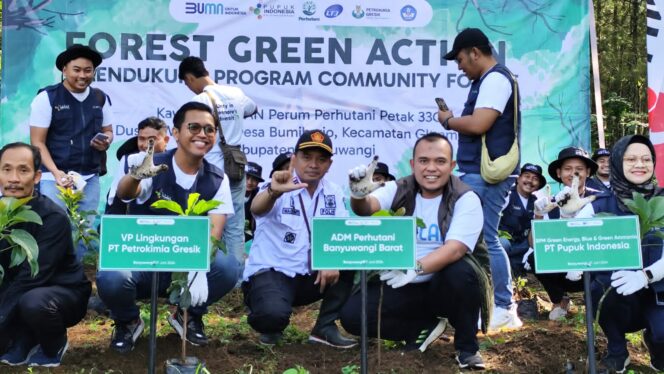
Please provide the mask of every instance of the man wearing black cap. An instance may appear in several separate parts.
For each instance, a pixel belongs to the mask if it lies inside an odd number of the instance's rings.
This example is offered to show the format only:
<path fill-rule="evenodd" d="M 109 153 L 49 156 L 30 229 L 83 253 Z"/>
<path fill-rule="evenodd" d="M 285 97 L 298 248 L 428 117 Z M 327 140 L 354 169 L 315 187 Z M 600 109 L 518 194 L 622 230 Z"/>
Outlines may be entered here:
<path fill-rule="evenodd" d="M 244 261 L 244 200 L 246 184 L 245 174 L 238 178 L 224 169 L 224 157 L 220 146 L 221 140 L 232 146 L 238 146 L 242 144 L 244 120 L 257 112 L 257 104 L 243 92 L 241 88 L 217 84 L 210 76 L 201 58 L 190 55 L 181 61 L 178 71 L 179 77 L 195 95 L 191 100 L 206 104 L 212 108 L 220 127 L 216 139 L 216 146 L 205 156 L 207 161 L 225 171 L 229 177 L 233 203 L 235 214 L 229 218 L 224 230 L 223 239 L 228 250 L 235 255 L 240 262 Z"/>
<path fill-rule="evenodd" d="M 389 171 L 389 167 L 384 163 L 380 162 L 378 162 L 374 171 L 373 178 L 373 182 L 378 183 L 384 182 L 393 181 L 396 179 Z"/>
<path fill-rule="evenodd" d="M 253 237 L 253 233 L 255 230 L 255 220 L 250 210 L 251 204 L 258 191 L 258 184 L 264 182 L 262 175 L 262 167 L 258 164 L 254 162 L 248 162 L 246 169 L 246 187 L 244 209 L 245 207 L 245 241 L 251 240 Z"/>
<path fill-rule="evenodd" d="M 40 149 L 43 161 L 40 188 L 41 193 L 54 201 L 64 209 L 64 203 L 56 196 L 60 193 L 55 186 L 68 187 L 73 186 L 73 179 L 67 172 L 75 172 L 83 176 L 87 183 L 84 189 L 84 197 L 79 206 L 81 211 L 92 211 L 97 209 L 100 196 L 98 179 L 105 153 L 113 138 L 110 99 L 102 90 L 90 87 L 96 69 L 103 60 L 99 53 L 86 46 L 75 44 L 59 54 L 56 60 L 56 66 L 62 73 L 64 79 L 61 83 L 40 89 L 39 94 L 32 100 L 30 119 L 30 135 L 31 143 Z M 87 248 L 80 247 L 77 254 L 80 258 Z"/>
<path fill-rule="evenodd" d="M 610 191 L 611 187 L 610 180 L 610 164 L 609 160 L 611 152 L 607 149 L 603 148 L 599 148 L 592 154 L 592 159 L 597 163 L 598 167 L 597 171 L 594 176 L 587 179 L 586 185 L 590 188 L 603 192 Z"/>
<path fill-rule="evenodd" d="M 523 275 L 525 272 L 522 262 L 523 255 L 527 252 L 529 247 L 528 238 L 528 233 L 530 232 L 531 222 L 534 216 L 534 203 L 537 198 L 533 193 L 546 185 L 546 179 L 542 174 L 542 170 L 541 166 L 527 163 L 521 168 L 521 172 L 514 185 L 511 189 L 508 203 L 502 213 L 499 229 L 510 234 L 510 239 L 500 237 L 501 244 L 509 256 L 510 264 L 515 275 Z"/>
<path fill-rule="evenodd" d="M 522 326 L 512 300 L 513 295 L 508 257 L 500 243 L 498 233 L 500 214 L 510 187 L 514 181 L 514 177 L 510 176 L 499 183 L 489 184 L 482 179 L 480 172 L 482 137 L 486 137 L 486 144 L 491 160 L 506 155 L 515 141 L 519 139 L 520 123 L 520 115 L 517 83 L 513 74 L 503 65 L 498 63 L 492 53 L 492 47 L 487 37 L 480 29 L 468 28 L 460 32 L 454 40 L 453 49 L 443 57 L 448 60 L 456 60 L 459 69 L 473 82 L 461 116 L 455 118 L 452 112 L 439 110 L 438 118 L 445 130 L 453 130 L 459 132 L 459 148 L 457 154 L 458 171 L 462 173 L 461 180 L 472 187 L 479 195 L 483 203 L 484 221 L 484 237 L 488 246 L 491 259 L 491 271 L 494 284 L 495 300 L 496 307 L 492 317 L 491 328 L 496 329 L 504 327 L 515 328 Z M 519 168 L 518 164 L 511 174 L 516 175 Z"/>
<path fill-rule="evenodd" d="M 535 201 L 535 219 L 551 219 L 585 217 L 591 217 L 593 210 L 591 203 L 599 192 L 586 187 L 586 181 L 589 176 L 596 172 L 598 166 L 588 155 L 586 151 L 577 147 L 567 147 L 560 151 L 557 159 L 549 164 L 548 171 L 551 178 L 564 185 L 561 190 L 552 201 L 548 196 L 541 197 Z M 549 320 L 557 320 L 567 315 L 571 304 L 566 292 L 578 292 L 583 290 L 582 272 L 572 271 L 565 273 L 535 273 L 537 278 L 545 289 L 553 305 L 549 315 Z M 571 199 L 574 178 L 578 177 L 577 199 Z M 534 260 L 529 249 L 524 259 L 534 269 Z M 554 210 L 549 210 L 552 202 L 558 202 L 567 201 L 562 208 L 555 205 Z"/>
<path fill-rule="evenodd" d="M 335 322 L 339 317 L 339 312 L 351 293 L 353 273 L 334 270 L 313 271 L 310 267 L 311 243 L 311 225 L 313 217 L 348 217 L 342 188 L 324 178 L 332 163 L 333 148 L 330 137 L 321 130 L 312 130 L 303 132 L 298 141 L 288 170 L 274 171 L 271 181 L 262 185 L 250 208 L 256 219 L 256 232 L 244 270 L 242 287 L 245 302 L 249 310 L 248 322 L 260 335 L 260 344 L 273 345 L 280 341 L 284 330 L 288 325 L 293 306 L 307 305 L 323 298 L 318 317 L 308 341 L 347 349 L 356 345 L 356 341 L 342 336 Z"/>

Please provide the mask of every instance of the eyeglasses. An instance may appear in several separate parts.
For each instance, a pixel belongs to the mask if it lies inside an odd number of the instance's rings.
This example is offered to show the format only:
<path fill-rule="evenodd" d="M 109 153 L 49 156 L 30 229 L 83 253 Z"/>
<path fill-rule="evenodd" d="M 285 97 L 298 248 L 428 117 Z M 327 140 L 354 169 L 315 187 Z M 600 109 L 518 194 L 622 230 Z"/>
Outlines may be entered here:
<path fill-rule="evenodd" d="M 639 160 L 642 164 L 647 165 L 653 164 L 653 158 L 649 156 L 638 157 L 634 156 L 631 156 L 623 158 L 623 161 L 626 165 L 631 166 L 636 165 Z"/>
<path fill-rule="evenodd" d="M 206 135 L 214 134 L 216 131 L 216 127 L 215 127 L 211 125 L 204 125 L 204 126 L 198 123 L 190 123 L 187 125 L 189 132 L 190 132 L 194 135 L 200 134 L 199 133 L 203 130 Z"/>

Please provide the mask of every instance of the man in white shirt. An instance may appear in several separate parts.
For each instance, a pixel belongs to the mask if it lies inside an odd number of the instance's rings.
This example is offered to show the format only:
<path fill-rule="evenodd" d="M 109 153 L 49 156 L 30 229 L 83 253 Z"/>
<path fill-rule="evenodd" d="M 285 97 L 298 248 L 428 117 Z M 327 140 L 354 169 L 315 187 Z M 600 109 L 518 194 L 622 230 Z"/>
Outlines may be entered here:
<path fill-rule="evenodd" d="M 455 118 L 451 111 L 439 110 L 438 117 L 443 127 L 448 130 L 453 130 L 459 132 L 459 147 L 456 158 L 462 181 L 472 187 L 482 200 L 484 216 L 483 234 L 491 257 L 491 272 L 494 286 L 495 306 L 490 329 L 522 327 L 522 323 L 516 312 L 516 305 L 512 301 L 513 291 L 508 257 L 499 240 L 498 231 L 500 215 L 505 199 L 519 169 L 518 163 L 510 176 L 500 182 L 494 184 L 486 182 L 482 177 L 480 171 L 483 135 L 486 139 L 486 147 L 492 160 L 507 154 L 515 141 L 519 139 L 520 125 L 520 115 L 517 85 L 516 79 L 509 69 L 495 60 L 489 40 L 481 30 L 474 28 L 468 28 L 460 32 L 454 40 L 453 49 L 443 57 L 448 60 L 455 60 L 459 68 L 472 82 L 466 103 L 461 116 Z"/>
<path fill-rule="evenodd" d="M 179 66 L 179 77 L 192 92 L 197 94 L 190 100 L 207 104 L 213 109 L 213 113 L 220 123 L 220 128 L 215 139 L 215 145 L 205 157 L 212 164 L 226 172 L 224 168 L 224 159 L 219 145 L 222 135 L 228 145 L 235 146 L 241 146 L 244 119 L 256 113 L 257 107 L 253 100 L 246 96 L 240 88 L 216 84 L 209 74 L 202 60 L 197 57 L 190 56 L 183 59 Z M 244 262 L 244 202 L 246 183 L 246 174 L 237 179 L 231 175 L 230 186 L 233 199 L 234 215 L 228 221 L 225 228 L 223 237 L 227 249 L 237 257 L 240 262 Z"/>
<path fill-rule="evenodd" d="M 355 340 L 346 338 L 341 335 L 335 322 L 352 288 L 353 272 L 340 272 L 336 270 L 311 271 L 311 226 L 313 217 L 347 217 L 348 213 L 345 207 L 343 190 L 338 186 L 324 178 L 332 163 L 333 148 L 330 137 L 318 129 L 303 132 L 298 141 L 288 169 L 274 171 L 271 175 L 271 181 L 262 185 L 261 190 L 254 199 L 251 208 L 256 220 L 256 229 L 251 249 L 244 270 L 242 287 L 249 312 L 248 323 L 260 334 L 260 343 L 267 345 L 273 345 L 279 342 L 285 329 L 288 325 L 293 306 L 304 305 L 323 299 L 318 318 L 309 338 L 311 342 L 326 344 L 340 348 L 350 348 L 357 344 Z"/>
<path fill-rule="evenodd" d="M 416 141 L 411 162 L 412 175 L 396 181 L 388 182 L 383 186 L 370 183 L 377 159 L 368 168 L 363 165 L 349 171 L 352 210 L 360 216 L 368 216 L 380 210 L 405 208 L 406 215 L 422 218 L 425 228 L 418 227 L 416 249 L 417 269 L 407 271 L 395 270 L 383 272 L 380 277 L 390 288 L 377 283 L 370 283 L 368 289 L 368 335 L 376 338 L 378 319 L 382 338 L 407 342 L 406 348 L 423 351 L 444 333 L 447 318 L 455 329 L 454 345 L 457 352 L 457 361 L 461 369 L 481 369 L 485 368 L 476 336 L 481 306 L 486 312 L 490 308 L 492 291 L 486 269 L 480 263 L 484 258 L 484 266 L 488 267 L 488 255 L 481 236 L 482 207 L 479 197 L 452 172 L 456 164 L 452 157 L 452 145 L 446 137 L 438 133 L 429 133 Z M 342 310 L 341 319 L 343 327 L 353 334 L 360 334 L 361 296 L 357 294 L 351 297 Z M 378 317 L 381 287 L 383 291 L 381 313 Z"/>
<path fill-rule="evenodd" d="M 151 207 L 152 203 L 159 200 L 171 200 L 186 208 L 189 194 L 199 192 L 201 200 L 216 200 L 222 203 L 218 207 L 207 212 L 211 222 L 211 235 L 219 240 L 228 216 L 233 215 L 228 180 L 220 169 L 204 160 L 204 156 L 215 144 L 214 139 L 217 131 L 210 107 L 199 102 L 188 102 L 175 113 L 173 134 L 178 148 L 154 156 L 153 162 L 158 166 L 146 167 L 142 161 L 152 154 L 150 150 L 129 156 L 130 173 L 121 178 L 117 188 L 117 196 L 129 204 L 128 214 L 151 215 L 168 215 L 174 213 Z M 122 354 L 132 350 L 144 327 L 135 302 L 137 298 L 149 298 L 151 288 L 151 272 L 113 271 L 100 271 L 97 275 L 97 285 L 99 296 L 108 307 L 115 322 L 115 327 L 110 347 Z M 235 286 L 239 275 L 239 263 L 233 255 L 218 251 L 210 265 L 210 272 L 189 272 L 187 280 L 190 285 L 191 301 L 187 326 L 186 340 L 195 345 L 205 345 L 208 341 L 204 331 L 202 317 L 207 311 L 207 306 L 219 300 Z M 184 336 L 183 310 L 178 307 L 175 313 L 167 320 L 180 335 Z M 159 276 L 158 288 L 160 296 L 167 296 L 166 291 L 171 282 L 171 272 L 162 272 Z"/>
<path fill-rule="evenodd" d="M 56 66 L 64 75 L 61 83 L 43 88 L 32 101 L 29 124 L 31 144 L 39 148 L 42 158 L 42 179 L 39 186 L 40 192 L 65 209 L 64 202 L 57 197 L 59 192 L 56 186 L 65 187 L 74 187 L 74 179 L 68 172 L 77 172 L 87 181 L 83 190 L 84 197 L 79 204 L 80 211 L 94 211 L 98 209 L 100 195 L 99 180 L 100 173 L 105 166 L 105 153 L 113 140 L 111 103 L 107 95 L 99 89 L 90 87 L 96 69 L 103 60 L 99 53 L 86 46 L 75 44 L 59 54 L 56 60 Z M 77 257 L 81 259 L 87 248 L 80 245 L 77 251 Z"/>

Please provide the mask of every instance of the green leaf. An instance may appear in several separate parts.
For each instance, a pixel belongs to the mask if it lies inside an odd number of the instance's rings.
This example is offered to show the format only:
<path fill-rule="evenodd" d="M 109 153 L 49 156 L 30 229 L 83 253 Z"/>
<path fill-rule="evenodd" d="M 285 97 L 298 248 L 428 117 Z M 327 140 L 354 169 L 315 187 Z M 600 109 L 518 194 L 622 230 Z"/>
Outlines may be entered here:
<path fill-rule="evenodd" d="M 26 222 L 35 223 L 40 225 L 44 224 L 43 223 L 41 218 L 35 211 L 27 209 L 26 209 L 18 211 L 13 217 L 12 220 L 15 222 Z"/>
<path fill-rule="evenodd" d="M 664 218 L 664 196 L 659 196 L 653 197 L 648 201 L 650 208 L 651 213 L 648 219 L 653 223 L 660 220 Z"/>
<path fill-rule="evenodd" d="M 396 216 L 404 216 L 406 212 L 405 207 L 401 207 L 395 211 L 393 215 Z"/>
<path fill-rule="evenodd" d="M 658 230 L 654 232 L 654 236 L 655 235 L 659 238 L 664 239 L 664 232 Z"/>
<path fill-rule="evenodd" d="M 606 212 L 602 212 L 595 214 L 595 217 L 608 217 L 615 216 L 615 214 L 614 213 Z"/>
<path fill-rule="evenodd" d="M 165 200 L 159 200 L 155 202 L 150 206 L 156 209 L 165 209 L 181 216 L 185 215 L 182 209 L 179 204 L 173 201 Z"/>
<path fill-rule="evenodd" d="M 13 267 L 17 266 L 21 264 L 25 261 L 27 254 L 26 256 L 26 251 L 19 247 L 14 247 L 11 253 L 11 261 L 9 267 Z"/>
<path fill-rule="evenodd" d="M 168 288 L 170 289 L 169 298 L 169 303 L 174 305 L 179 303 L 180 299 L 180 288 Z"/>
<path fill-rule="evenodd" d="M 210 238 L 212 246 L 212 250 L 213 254 L 211 254 L 211 258 L 214 258 L 214 255 L 216 255 L 216 250 L 220 250 L 225 254 L 227 254 L 227 249 L 223 241 L 222 241 L 218 239 L 213 236 L 210 236 Z"/>
<path fill-rule="evenodd" d="M 422 228 L 422 229 L 426 228 L 426 225 L 423 219 L 419 217 L 416 217 L 416 225 L 418 228 Z"/>
<path fill-rule="evenodd" d="M 504 230 L 498 230 L 499 237 L 507 240 L 511 240 L 513 239 L 512 235 L 508 232 Z"/>
<path fill-rule="evenodd" d="M 36 241 L 32 235 L 28 232 L 24 230 L 20 229 L 12 229 L 8 237 L 11 242 L 15 243 L 25 250 L 27 256 L 29 260 L 37 259 L 39 250 L 38 245 Z"/>
<path fill-rule="evenodd" d="M 191 215 L 191 213 L 196 203 L 199 199 L 200 195 L 200 193 L 190 193 L 188 197 L 187 207 L 185 213 L 183 214 L 187 216 Z"/>
<path fill-rule="evenodd" d="M 222 202 L 215 200 L 208 200 L 210 201 L 201 200 L 194 206 L 193 211 L 193 215 L 198 215 L 196 216 L 204 215 L 209 211 L 218 207 L 218 206 L 222 204 Z"/>
<path fill-rule="evenodd" d="M 379 217 L 386 216 L 392 216 L 392 215 L 389 210 L 386 210 L 385 209 L 377 211 L 370 216 L 373 216 Z"/>
<path fill-rule="evenodd" d="M 191 294 L 188 288 L 189 287 L 185 288 L 183 292 L 181 293 L 179 303 L 178 303 L 180 308 L 184 310 L 185 309 L 189 308 L 191 304 Z"/>

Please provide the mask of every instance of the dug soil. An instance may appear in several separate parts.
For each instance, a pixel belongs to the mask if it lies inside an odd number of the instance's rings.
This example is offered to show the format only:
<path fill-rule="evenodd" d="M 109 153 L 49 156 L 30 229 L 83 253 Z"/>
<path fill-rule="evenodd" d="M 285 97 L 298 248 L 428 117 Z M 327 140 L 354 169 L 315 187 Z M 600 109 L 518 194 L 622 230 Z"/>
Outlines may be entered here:
<path fill-rule="evenodd" d="M 294 373 L 359 373 L 360 359 L 360 347 L 343 350 L 306 342 L 308 332 L 315 321 L 318 304 L 296 309 L 282 343 L 270 348 L 260 345 L 257 334 L 247 325 L 241 292 L 237 288 L 214 306 L 206 319 L 206 330 L 210 338 L 210 345 L 203 347 L 187 346 L 187 354 L 203 359 L 210 373 L 281 373 L 292 368 Z M 546 296 L 540 290 L 532 294 L 540 307 L 538 320 L 524 320 L 524 328 L 511 331 L 502 331 L 485 335 L 480 334 L 481 353 L 487 365 L 487 373 L 585 373 L 586 342 L 582 307 L 577 315 L 561 321 L 547 321 Z M 147 373 L 149 352 L 147 328 L 140 338 L 134 351 L 128 354 L 119 354 L 108 348 L 113 326 L 113 321 L 90 310 L 83 322 L 68 331 L 70 347 L 59 368 L 37 369 L 32 373 Z M 404 352 L 397 343 L 373 340 L 369 342 L 368 373 L 455 373 L 459 371 L 454 358 L 453 330 L 449 327 L 444 338 L 435 342 L 424 352 Z M 165 320 L 172 307 L 160 299 L 157 333 L 157 372 L 162 374 L 165 360 L 180 356 L 181 341 Z M 630 338 L 631 369 L 633 373 L 651 373 L 647 351 L 639 333 Z M 0 365 L 0 373 L 27 373 L 26 367 L 11 367 Z M 596 341 L 600 354 L 605 351 L 606 341 L 600 332 Z M 141 310 L 146 326 L 149 318 L 146 304 Z M 536 288 L 536 280 L 530 276 L 529 284 Z M 576 305 L 583 305 L 577 294 Z"/>

